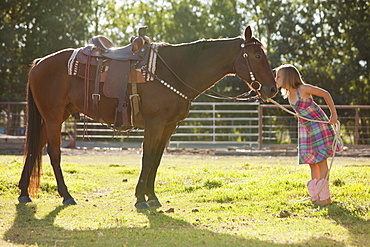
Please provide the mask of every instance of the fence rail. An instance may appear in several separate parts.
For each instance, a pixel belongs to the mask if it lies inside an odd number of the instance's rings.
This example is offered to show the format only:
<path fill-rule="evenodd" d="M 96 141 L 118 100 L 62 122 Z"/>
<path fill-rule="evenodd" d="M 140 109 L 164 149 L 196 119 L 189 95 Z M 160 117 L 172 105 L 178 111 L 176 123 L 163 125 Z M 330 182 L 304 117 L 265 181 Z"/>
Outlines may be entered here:
<path fill-rule="evenodd" d="M 245 102 L 193 102 L 188 117 L 179 126 L 170 141 L 170 145 L 175 145 L 179 147 L 186 144 L 209 144 L 246 145 L 261 148 L 265 145 L 283 143 L 297 143 L 297 121 L 295 117 L 278 109 L 276 105 Z M 347 144 L 370 144 L 370 105 L 336 105 L 340 121 L 342 122 L 342 136 Z M 106 126 L 89 119 L 84 127 L 83 114 L 81 120 L 76 120 L 71 117 L 62 126 L 63 131 L 70 133 L 80 140 L 85 137 L 91 140 L 112 140 L 132 142 L 142 142 L 144 130 L 140 129 L 133 130 L 129 132 L 114 132 Z M 11 135 L 24 135 L 25 131 L 25 112 L 26 102 L 0 102 L 0 133 Z M 325 111 L 327 111 L 327 106 L 322 106 Z M 283 105 L 289 108 L 289 105 Z"/>
<path fill-rule="evenodd" d="M 346 143 L 355 145 L 364 144 L 370 144 L 370 105 L 336 105 L 340 122 L 342 123 L 341 133 L 342 137 Z M 294 117 L 287 113 L 283 116 L 279 115 L 279 120 L 275 119 L 276 116 L 266 114 L 266 110 L 278 109 L 279 107 L 275 105 L 260 105 L 259 110 L 260 122 L 264 121 L 264 124 L 262 132 L 266 133 L 276 133 L 279 129 L 281 135 L 284 135 L 284 131 L 281 131 L 281 124 L 285 123 L 286 127 L 285 132 L 289 131 L 289 136 L 292 142 L 297 142 L 297 122 Z M 327 105 L 322 105 L 321 107 L 329 114 Z M 291 105 L 282 105 L 285 107 L 291 109 Z M 259 146 L 263 145 L 260 138 Z M 262 139 L 269 139 L 265 135 Z M 270 120 L 270 124 L 265 122 Z M 282 140 L 285 137 L 281 137 Z"/>

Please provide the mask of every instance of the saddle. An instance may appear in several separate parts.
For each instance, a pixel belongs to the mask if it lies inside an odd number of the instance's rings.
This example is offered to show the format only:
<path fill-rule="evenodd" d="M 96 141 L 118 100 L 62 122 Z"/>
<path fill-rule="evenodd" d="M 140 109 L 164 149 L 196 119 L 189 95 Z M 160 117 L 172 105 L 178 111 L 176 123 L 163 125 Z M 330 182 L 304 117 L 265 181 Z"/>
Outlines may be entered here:
<path fill-rule="evenodd" d="M 115 110 L 114 129 L 119 130 L 125 130 L 133 126 L 143 127 L 143 119 L 141 115 L 139 97 L 136 83 L 146 82 L 139 68 L 147 64 L 150 49 L 149 40 L 145 35 L 146 27 L 139 28 L 139 36 L 132 39 L 132 43 L 123 47 L 115 47 L 113 43 L 107 38 L 103 36 L 96 36 L 92 38 L 92 44 L 76 51 L 71 58 L 74 57 L 74 63 L 71 74 L 85 79 L 85 91 L 88 86 L 90 81 L 95 81 L 94 92 L 91 96 L 87 95 L 89 90 L 85 94 L 85 103 L 88 97 L 92 97 L 95 112 L 97 116 L 101 116 L 99 109 L 100 93 L 109 98 L 115 98 L 119 101 Z M 129 83 L 131 83 L 131 95 L 127 95 L 127 88 Z M 100 92 L 100 85 L 102 82 L 102 92 Z M 101 118 L 100 121 L 105 122 Z"/>

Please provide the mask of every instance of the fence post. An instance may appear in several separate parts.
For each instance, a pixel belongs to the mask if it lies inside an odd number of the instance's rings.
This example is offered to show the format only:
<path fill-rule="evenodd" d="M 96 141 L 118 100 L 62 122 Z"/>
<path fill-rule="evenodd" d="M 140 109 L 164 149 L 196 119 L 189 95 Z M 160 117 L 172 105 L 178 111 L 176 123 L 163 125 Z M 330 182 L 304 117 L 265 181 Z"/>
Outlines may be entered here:
<path fill-rule="evenodd" d="M 11 106 L 8 102 L 7 107 L 7 125 L 6 129 L 5 134 L 10 135 L 11 135 L 11 131 L 10 133 L 11 127 L 12 118 L 11 111 Z"/>
<path fill-rule="evenodd" d="M 355 127 L 354 142 L 355 145 L 358 145 L 359 133 L 359 108 L 355 108 Z"/>
<path fill-rule="evenodd" d="M 213 103 L 212 105 L 212 109 L 213 125 L 213 134 L 212 141 L 215 142 L 216 142 L 216 126 L 215 128 L 216 124 L 216 104 Z"/>
<path fill-rule="evenodd" d="M 77 122 L 76 117 L 74 117 L 73 132 L 73 136 L 76 141 L 77 141 Z"/>
<path fill-rule="evenodd" d="M 260 103 L 258 106 L 258 131 L 259 135 L 258 136 L 258 149 L 260 149 L 261 150 L 263 146 L 262 138 L 263 138 L 262 134 L 263 130 L 262 132 L 263 120 L 263 109 Z"/>

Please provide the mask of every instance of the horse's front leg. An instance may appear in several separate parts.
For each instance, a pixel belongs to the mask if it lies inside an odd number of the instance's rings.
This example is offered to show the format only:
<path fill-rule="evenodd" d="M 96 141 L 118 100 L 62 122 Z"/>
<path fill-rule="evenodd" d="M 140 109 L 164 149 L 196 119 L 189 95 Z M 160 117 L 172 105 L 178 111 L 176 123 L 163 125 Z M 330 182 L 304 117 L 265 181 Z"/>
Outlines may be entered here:
<path fill-rule="evenodd" d="M 147 125 L 150 127 L 145 128 L 143 145 L 142 162 L 142 167 L 140 176 L 137 184 L 136 189 L 135 195 L 137 199 L 135 206 L 139 209 L 146 209 L 150 208 L 149 204 L 147 203 L 146 196 L 148 196 L 148 200 L 158 200 L 154 193 L 154 189 L 151 189 L 146 186 L 151 183 L 149 181 L 154 177 L 150 174 L 156 173 L 165 145 L 166 141 L 163 141 L 163 136 L 167 136 L 167 134 L 164 135 L 165 132 L 163 127 L 163 123 L 152 123 Z M 165 139 L 168 140 L 168 138 Z"/>
<path fill-rule="evenodd" d="M 159 201 L 156 195 L 154 190 L 155 186 L 155 181 L 157 173 L 158 168 L 160 164 L 163 154 L 164 150 L 176 127 L 176 125 L 169 125 L 164 129 L 163 134 L 160 141 L 159 142 L 157 148 L 156 156 L 152 167 L 149 173 L 149 176 L 147 181 L 146 190 L 147 202 L 150 207 L 161 207 L 162 205 Z"/>

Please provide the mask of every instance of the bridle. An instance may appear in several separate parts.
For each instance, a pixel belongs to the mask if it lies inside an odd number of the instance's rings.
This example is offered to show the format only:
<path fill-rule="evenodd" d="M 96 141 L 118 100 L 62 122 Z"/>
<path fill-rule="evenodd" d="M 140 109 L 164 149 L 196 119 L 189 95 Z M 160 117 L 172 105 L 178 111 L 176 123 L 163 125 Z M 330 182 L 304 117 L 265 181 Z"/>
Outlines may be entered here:
<path fill-rule="evenodd" d="M 239 60 L 242 55 L 246 63 L 248 69 L 251 82 L 245 81 L 250 89 L 250 91 L 244 93 L 238 96 L 234 97 L 230 97 L 224 96 L 212 90 L 211 91 L 216 94 L 220 95 L 221 97 L 216 96 L 204 93 L 204 94 L 209 97 L 218 99 L 229 100 L 249 101 L 254 100 L 261 98 L 261 94 L 260 91 L 262 86 L 260 82 L 256 80 L 253 72 L 250 65 L 248 53 L 246 51 L 246 47 L 252 45 L 256 45 L 261 46 L 263 45 L 259 42 L 255 40 L 247 43 L 244 42 L 240 44 L 241 50 L 237 58 L 234 63 L 234 69 L 236 73 L 235 66 Z M 147 66 L 143 66 L 140 68 L 157 80 L 163 85 L 171 90 L 183 98 L 187 100 L 192 101 L 193 99 L 187 96 L 172 86 L 167 82 L 160 78 L 155 74 L 148 70 Z M 196 89 L 189 85 L 180 78 L 170 67 L 164 60 L 160 55 L 159 52 L 152 48 L 152 44 L 148 44 L 154 53 L 155 52 L 157 56 L 171 72 L 181 83 L 200 94 L 204 92 L 202 92 Z M 256 92 L 257 96 L 247 98 L 252 92 Z"/>
<path fill-rule="evenodd" d="M 234 64 L 234 69 L 236 73 L 236 71 L 235 67 L 241 56 L 243 57 L 249 72 L 250 82 L 246 81 L 245 81 L 248 86 L 251 90 L 240 95 L 235 97 L 236 99 L 241 100 L 246 97 L 250 95 L 252 92 L 256 92 L 257 96 L 248 98 L 243 100 L 250 100 L 257 99 L 261 98 L 261 93 L 260 91 L 262 87 L 262 84 L 257 80 L 256 79 L 251 67 L 249 60 L 249 56 L 247 52 L 246 51 L 246 47 L 248 46 L 255 45 L 262 46 L 261 42 L 256 41 L 252 41 L 247 43 L 244 42 L 240 44 L 241 49 L 242 48 L 240 53 Z"/>

